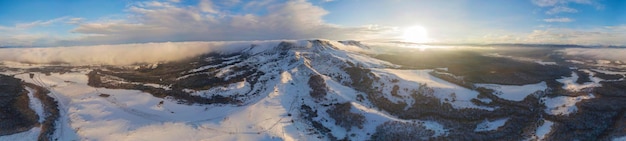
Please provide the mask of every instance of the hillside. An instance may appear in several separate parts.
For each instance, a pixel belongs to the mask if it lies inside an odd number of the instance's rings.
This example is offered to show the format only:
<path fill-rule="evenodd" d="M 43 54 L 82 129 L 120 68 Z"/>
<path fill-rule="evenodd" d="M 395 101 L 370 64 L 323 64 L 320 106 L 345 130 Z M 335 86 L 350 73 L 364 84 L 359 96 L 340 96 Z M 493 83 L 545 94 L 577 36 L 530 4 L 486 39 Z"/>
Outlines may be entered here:
<path fill-rule="evenodd" d="M 564 54 L 561 48 L 497 49 L 479 47 L 431 49 L 415 48 L 393 48 L 368 44 L 355 41 L 299 40 L 295 41 L 282 41 L 207 43 L 169 43 L 165 46 L 156 46 L 151 53 L 159 55 L 177 55 L 171 59 L 152 58 L 147 61 L 137 57 L 130 63 L 119 59 L 100 56 L 84 60 L 88 55 L 62 60 L 48 55 L 46 59 L 25 59 L 15 58 L 3 60 L 0 69 L 7 79 L 21 79 L 21 83 L 12 83 L 16 91 L 5 92 L 16 96 L 37 95 L 28 99 L 34 106 L 18 115 L 33 115 L 19 122 L 29 123 L 0 137 L 0 141 L 27 137 L 54 140 L 416 140 L 598 140 L 609 140 L 626 136 L 626 117 L 625 72 L 621 62 L 608 60 L 591 62 Z M 191 56 L 179 56 L 181 52 L 187 52 L 200 49 Z M 43 52 L 63 52 L 55 49 L 39 49 Z M 189 49 L 177 46 L 194 46 Z M 20 50 L 28 55 L 28 49 Z M 61 48 L 68 51 L 74 48 Z M 36 117 L 42 118 L 36 123 Z"/>

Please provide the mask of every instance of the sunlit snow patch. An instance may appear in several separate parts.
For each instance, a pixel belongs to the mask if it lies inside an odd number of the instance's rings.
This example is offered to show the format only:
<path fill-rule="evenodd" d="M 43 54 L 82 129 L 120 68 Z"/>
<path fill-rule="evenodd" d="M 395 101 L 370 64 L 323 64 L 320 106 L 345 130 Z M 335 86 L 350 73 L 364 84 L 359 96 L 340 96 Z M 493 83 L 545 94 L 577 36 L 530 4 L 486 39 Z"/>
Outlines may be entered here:
<path fill-rule="evenodd" d="M 22 132 L 9 135 L 0 136 L 0 140 L 3 141 L 33 141 L 37 140 L 39 135 L 41 131 L 41 128 L 37 127 L 34 127 L 27 131 Z"/>
<path fill-rule="evenodd" d="M 593 77 L 594 74 L 588 70 L 582 70 L 585 72 L 590 74 L 591 80 L 594 82 L 588 82 L 583 84 L 579 84 L 575 82 L 578 80 L 579 76 L 576 72 L 572 72 L 571 77 L 564 77 L 560 79 L 557 79 L 557 81 L 565 85 L 561 88 L 572 91 L 579 91 L 585 88 L 596 87 L 601 87 L 601 84 L 598 82 L 603 81 L 599 78 Z"/>
<path fill-rule="evenodd" d="M 491 131 L 496 130 L 500 127 L 504 126 L 508 118 L 502 118 L 504 119 L 499 119 L 492 121 L 486 120 L 478 124 L 474 131 L 477 132 Z"/>
<path fill-rule="evenodd" d="M 538 61 L 534 61 L 537 63 L 543 65 L 559 65 L 555 62 L 550 62 Z"/>
<path fill-rule="evenodd" d="M 387 69 L 372 69 L 374 73 L 384 74 L 388 73 L 396 76 L 402 79 L 409 81 L 416 82 L 422 84 L 427 84 L 428 87 L 433 88 L 435 92 L 434 96 L 441 100 L 443 103 L 445 99 L 455 99 L 454 102 L 450 102 L 454 108 L 460 109 L 465 108 L 476 108 L 480 109 L 493 110 L 493 108 L 475 105 L 470 100 L 477 98 L 479 93 L 475 91 L 465 88 L 430 75 L 429 72 L 432 72 L 434 70 L 409 70 Z"/>
<path fill-rule="evenodd" d="M 547 114 L 556 115 L 568 115 L 577 111 L 576 103 L 581 101 L 587 99 L 595 98 L 595 96 L 591 94 L 587 95 L 585 95 L 576 97 L 560 96 L 551 98 L 545 97 L 540 100 L 545 104 L 546 108 L 545 111 Z"/>
<path fill-rule="evenodd" d="M 543 120 L 543 124 L 536 129 L 535 136 L 533 138 L 536 140 L 543 140 L 546 136 L 547 134 L 551 132 L 552 128 L 552 126 L 555 124 L 552 122 L 547 120 Z"/>
<path fill-rule="evenodd" d="M 521 101 L 527 97 L 527 96 L 532 94 L 538 91 L 542 91 L 548 88 L 545 82 L 540 82 L 542 83 L 523 85 L 519 86 L 515 85 L 510 85 L 488 84 L 475 84 L 475 86 L 479 87 L 483 87 L 491 89 L 495 89 L 496 93 L 495 95 L 501 98 L 514 101 Z"/>

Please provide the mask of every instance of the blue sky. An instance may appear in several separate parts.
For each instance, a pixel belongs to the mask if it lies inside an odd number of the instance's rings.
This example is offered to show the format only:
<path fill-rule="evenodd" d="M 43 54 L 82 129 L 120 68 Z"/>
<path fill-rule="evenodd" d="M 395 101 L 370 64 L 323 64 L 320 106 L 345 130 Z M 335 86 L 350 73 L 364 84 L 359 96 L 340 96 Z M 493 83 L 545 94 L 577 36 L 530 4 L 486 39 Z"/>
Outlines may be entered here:
<path fill-rule="evenodd" d="M 406 34 L 411 27 L 421 27 L 426 42 L 447 43 L 533 43 L 599 45 L 626 45 L 626 2 L 618 0 L 435 0 L 260 0 L 253 1 L 239 0 L 160 0 L 154 1 L 122 0 L 21 0 L 0 0 L 0 46 L 58 46 L 183 41 L 261 40 L 322 38 L 337 40 L 352 39 L 370 41 L 402 41 L 407 39 Z"/>

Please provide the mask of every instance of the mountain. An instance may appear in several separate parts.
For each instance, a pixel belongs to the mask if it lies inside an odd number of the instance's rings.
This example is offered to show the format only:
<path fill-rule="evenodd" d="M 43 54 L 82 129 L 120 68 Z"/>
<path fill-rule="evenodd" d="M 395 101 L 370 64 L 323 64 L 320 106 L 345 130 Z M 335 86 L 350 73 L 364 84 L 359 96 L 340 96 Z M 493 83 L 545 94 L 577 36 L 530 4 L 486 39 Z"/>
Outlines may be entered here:
<path fill-rule="evenodd" d="M 5 61 L 0 65 L 2 95 L 14 100 L 0 101 L 4 108 L 13 109 L 4 114 L 0 123 L 0 140 L 27 139 L 38 140 L 545 140 L 610 140 L 625 136 L 626 102 L 624 72 L 620 62 L 599 63 L 586 61 L 563 53 L 557 48 L 533 48 L 527 50 L 483 49 L 442 49 L 396 48 L 391 51 L 386 47 L 372 46 L 356 41 L 300 40 L 236 43 L 239 51 L 229 52 L 212 51 L 178 60 L 127 65 L 77 65 L 60 62 L 53 64 L 39 64 Z"/>

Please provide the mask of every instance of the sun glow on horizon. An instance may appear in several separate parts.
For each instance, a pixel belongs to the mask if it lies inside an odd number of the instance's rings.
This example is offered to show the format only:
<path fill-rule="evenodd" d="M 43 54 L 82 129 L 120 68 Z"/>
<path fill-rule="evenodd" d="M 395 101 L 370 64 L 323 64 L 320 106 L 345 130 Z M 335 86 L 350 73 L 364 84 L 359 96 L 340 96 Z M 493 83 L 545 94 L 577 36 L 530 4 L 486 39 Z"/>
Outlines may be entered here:
<path fill-rule="evenodd" d="M 428 31 L 422 26 L 411 26 L 413 27 L 406 28 L 404 31 L 402 38 L 403 41 L 417 43 L 425 43 L 430 41 L 430 40 L 428 36 Z"/>

